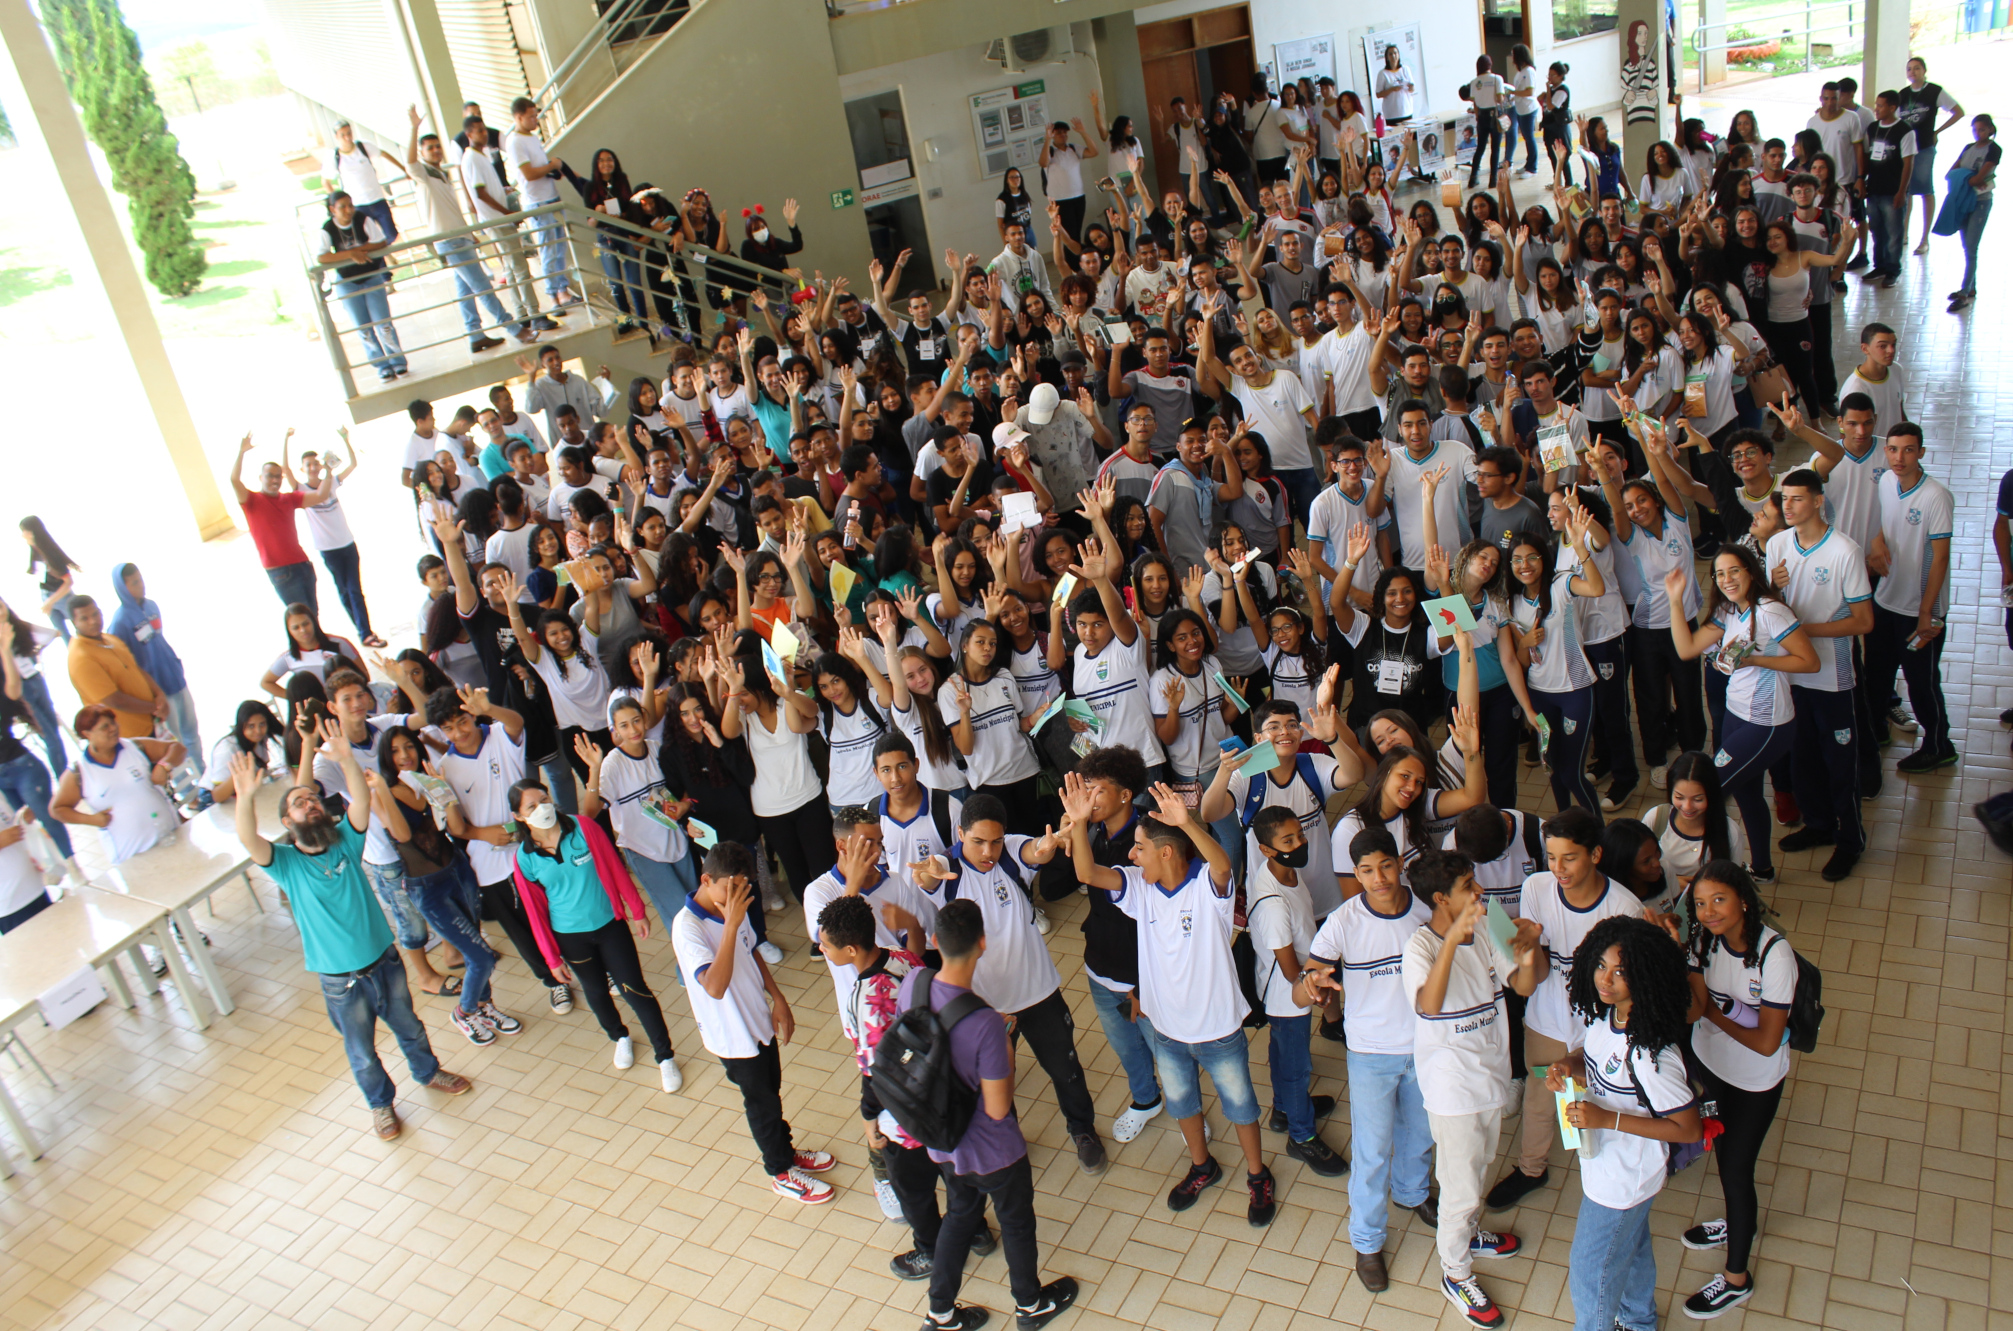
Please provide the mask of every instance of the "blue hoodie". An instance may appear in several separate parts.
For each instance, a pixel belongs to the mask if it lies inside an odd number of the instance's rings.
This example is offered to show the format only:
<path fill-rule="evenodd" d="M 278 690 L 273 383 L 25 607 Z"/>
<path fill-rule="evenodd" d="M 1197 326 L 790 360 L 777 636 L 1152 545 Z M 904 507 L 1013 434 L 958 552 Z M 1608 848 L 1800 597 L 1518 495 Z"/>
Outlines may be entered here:
<path fill-rule="evenodd" d="M 120 607 L 110 623 L 110 630 L 127 645 L 139 666 L 150 675 L 166 695 L 172 696 L 187 687 L 186 674 L 182 661 L 164 638 L 159 606 L 150 599 L 135 598 L 127 588 L 126 577 L 135 565 L 128 563 L 114 568 L 114 588 Z"/>

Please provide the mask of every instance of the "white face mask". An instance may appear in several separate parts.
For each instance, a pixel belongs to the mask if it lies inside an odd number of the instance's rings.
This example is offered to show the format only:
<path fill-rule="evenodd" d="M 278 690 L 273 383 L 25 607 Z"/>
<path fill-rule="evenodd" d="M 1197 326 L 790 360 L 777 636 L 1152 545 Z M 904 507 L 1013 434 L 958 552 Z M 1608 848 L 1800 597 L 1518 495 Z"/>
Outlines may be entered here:
<path fill-rule="evenodd" d="M 770 237 L 770 233 L 767 227 L 758 227 L 752 234 L 752 239 L 758 244 L 766 244 Z"/>
<path fill-rule="evenodd" d="M 557 824 L 558 812 L 554 803 L 547 801 L 535 806 L 525 817 L 526 824 L 537 830 L 549 830 Z"/>

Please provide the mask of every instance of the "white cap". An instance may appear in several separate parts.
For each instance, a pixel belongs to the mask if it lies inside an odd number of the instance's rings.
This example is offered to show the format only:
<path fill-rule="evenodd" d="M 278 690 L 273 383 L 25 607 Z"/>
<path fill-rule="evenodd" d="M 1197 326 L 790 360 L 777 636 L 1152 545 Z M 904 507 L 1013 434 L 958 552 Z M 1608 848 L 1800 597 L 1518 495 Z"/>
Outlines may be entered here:
<path fill-rule="evenodd" d="M 1004 421 L 995 427 L 992 433 L 992 440 L 996 452 L 1007 450 L 1028 438 L 1028 432 L 1019 427 L 1011 421 Z"/>
<path fill-rule="evenodd" d="M 1060 399 L 1057 389 L 1052 385 L 1044 382 L 1033 388 L 1028 400 L 1028 420 L 1031 425 L 1046 425 L 1051 421 L 1059 405 Z"/>

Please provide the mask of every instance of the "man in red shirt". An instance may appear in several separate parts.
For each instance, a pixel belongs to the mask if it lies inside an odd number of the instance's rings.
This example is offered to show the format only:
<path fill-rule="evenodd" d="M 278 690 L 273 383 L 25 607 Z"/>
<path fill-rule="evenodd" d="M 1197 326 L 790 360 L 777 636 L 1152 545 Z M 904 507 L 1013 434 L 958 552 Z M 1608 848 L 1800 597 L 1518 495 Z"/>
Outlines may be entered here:
<path fill-rule="evenodd" d="M 261 561 L 277 594 L 285 605 L 304 604 L 318 616 L 317 581 L 314 568 L 299 541 L 295 525 L 295 513 L 303 507 L 325 503 L 333 489 L 334 473 L 324 469 L 318 489 L 283 492 L 283 473 L 280 464 L 268 461 L 261 469 L 259 491 L 251 491 L 240 478 L 244 461 L 254 445 L 249 432 L 243 439 L 231 479 Z"/>

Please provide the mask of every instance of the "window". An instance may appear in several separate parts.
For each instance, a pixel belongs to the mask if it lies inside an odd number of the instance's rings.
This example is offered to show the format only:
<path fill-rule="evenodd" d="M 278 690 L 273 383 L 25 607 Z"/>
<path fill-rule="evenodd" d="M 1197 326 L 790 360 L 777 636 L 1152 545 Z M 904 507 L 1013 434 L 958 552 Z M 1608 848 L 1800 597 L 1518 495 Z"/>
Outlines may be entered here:
<path fill-rule="evenodd" d="M 1553 41 L 1558 43 L 1613 30 L 1617 27 L 1617 0 L 1557 0 L 1553 9 Z"/>

